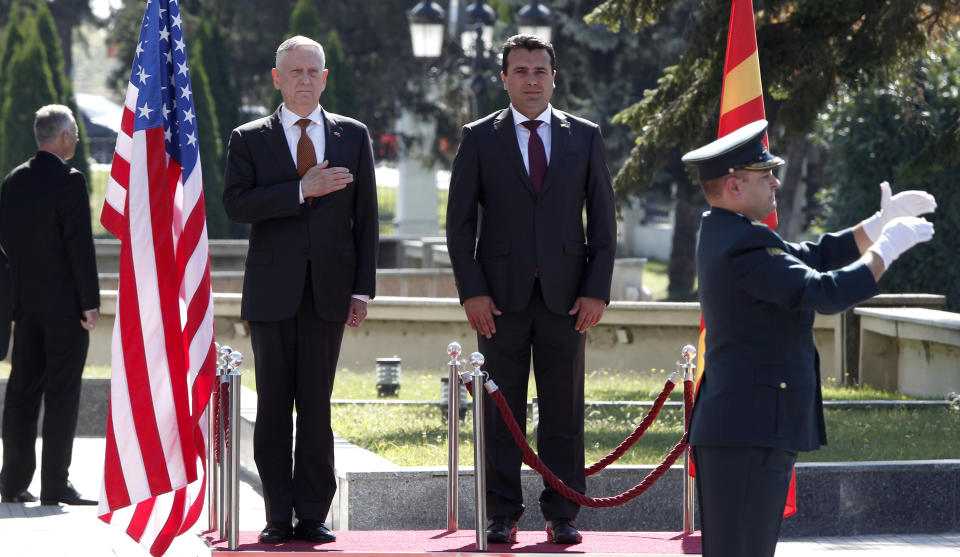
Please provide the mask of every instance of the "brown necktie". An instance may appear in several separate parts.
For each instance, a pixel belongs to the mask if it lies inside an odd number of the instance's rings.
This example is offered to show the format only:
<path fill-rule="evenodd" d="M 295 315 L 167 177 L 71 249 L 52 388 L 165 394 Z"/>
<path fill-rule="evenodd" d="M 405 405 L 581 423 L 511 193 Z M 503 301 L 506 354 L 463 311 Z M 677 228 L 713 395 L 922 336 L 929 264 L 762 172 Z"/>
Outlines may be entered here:
<path fill-rule="evenodd" d="M 317 163 L 314 145 L 307 133 L 307 128 L 312 121 L 305 118 L 297 121 L 296 124 L 301 127 L 301 135 L 297 145 L 297 168 L 299 176 L 302 178 L 311 167 L 316 166 Z"/>
<path fill-rule="evenodd" d="M 297 121 L 296 124 L 301 127 L 301 135 L 297 145 L 297 167 L 298 175 L 302 178 L 310 168 L 317 165 L 316 154 L 314 145 L 307 133 L 307 128 L 312 121 L 305 118 Z M 312 205 L 313 198 L 307 198 L 308 205 Z"/>

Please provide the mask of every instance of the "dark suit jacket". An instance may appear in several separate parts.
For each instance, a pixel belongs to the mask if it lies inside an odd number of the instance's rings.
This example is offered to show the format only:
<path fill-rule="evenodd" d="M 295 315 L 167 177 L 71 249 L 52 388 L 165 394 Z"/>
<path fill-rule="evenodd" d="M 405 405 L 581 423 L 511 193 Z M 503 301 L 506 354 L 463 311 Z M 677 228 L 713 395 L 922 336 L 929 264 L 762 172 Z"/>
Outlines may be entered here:
<path fill-rule="evenodd" d="M 8 260 L 4 254 L 0 252 L 0 360 L 5 359 L 8 352 L 10 342 L 11 324 L 13 318 L 12 305 L 12 287 Z"/>
<path fill-rule="evenodd" d="M 40 150 L 34 157 L 11 172 L 0 187 L 0 242 L 9 259 L 12 287 L 12 301 L 14 317 L 26 313 L 80 318 L 83 310 L 99 309 L 100 299 L 88 193 L 84 176 L 51 153 Z"/>
<path fill-rule="evenodd" d="M 332 167 L 347 167 L 355 179 L 344 189 L 314 200 L 311 206 L 299 203 L 299 177 L 283 131 L 278 109 L 273 115 L 240 126 L 232 132 L 228 152 L 223 200 L 227 215 L 232 221 L 251 224 L 241 309 L 242 319 L 257 321 L 273 321 L 286 319 L 294 315 L 300 303 L 308 261 L 311 265 L 316 313 L 324 320 L 342 323 L 346 320 L 352 293 L 374 296 L 378 239 L 378 215 L 372 144 L 366 127 L 356 120 L 323 111 L 326 138 L 325 157 Z"/>
<path fill-rule="evenodd" d="M 605 160 L 602 135 L 597 125 L 554 109 L 551 124 L 551 151 L 549 165 L 540 194 L 536 196 L 522 159 L 511 110 L 507 108 L 463 127 L 461 142 L 453 165 L 447 212 L 447 244 L 461 301 L 479 295 L 490 295 L 501 311 L 517 311 L 529 303 L 537 268 L 545 303 L 552 312 L 567 314 L 578 296 L 587 296 L 609 301 L 616 242 L 616 219 L 611 179 Z M 585 205 L 587 228 L 582 217 Z"/>
<path fill-rule="evenodd" d="M 692 417 L 690 440 L 692 445 L 771 447 L 794 451 L 813 451 L 826 442 L 820 385 L 819 358 L 813 341 L 814 312 L 839 313 L 879 292 L 870 270 L 856 259 L 860 256 L 851 230 L 823 236 L 818 243 L 789 244 L 763 224 L 715 207 L 702 218 L 697 256 L 699 293 L 706 330 L 705 368 Z"/>

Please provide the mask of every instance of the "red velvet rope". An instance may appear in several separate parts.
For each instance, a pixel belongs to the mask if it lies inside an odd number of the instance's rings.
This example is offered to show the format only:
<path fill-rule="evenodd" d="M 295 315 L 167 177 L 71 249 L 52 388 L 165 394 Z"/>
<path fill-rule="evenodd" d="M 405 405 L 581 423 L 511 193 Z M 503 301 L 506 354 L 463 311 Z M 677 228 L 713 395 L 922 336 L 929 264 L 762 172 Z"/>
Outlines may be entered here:
<path fill-rule="evenodd" d="M 219 463 L 223 457 L 220 452 L 220 422 L 223 421 L 223 430 L 225 437 L 225 450 L 229 451 L 230 427 L 229 413 L 230 403 L 229 383 L 221 382 L 218 389 L 214 392 L 218 393 L 216 399 L 215 448 L 215 460 Z"/>
<path fill-rule="evenodd" d="M 567 486 L 548 469 L 528 444 L 519 426 L 502 393 L 498 389 L 491 394 L 518 446 L 522 451 L 524 463 L 541 474 L 548 483 L 566 498 L 583 506 L 595 508 L 601 508 L 621 505 L 635 498 L 645 492 L 668 470 L 687 447 L 686 438 L 686 432 L 678 444 L 673 447 L 661 464 L 648 474 L 641 482 L 630 489 L 619 495 L 611 497 L 592 498 L 578 492 Z M 684 381 L 684 399 L 687 404 L 692 403 L 692 382 Z"/>
<path fill-rule="evenodd" d="M 214 461 L 218 463 L 221 461 L 220 450 L 220 400 L 219 379 L 217 379 L 217 385 L 212 392 L 212 399 L 211 410 L 213 414 L 214 423 L 213 428 L 213 439 L 209 442 L 213 442 L 214 454 Z"/>
<path fill-rule="evenodd" d="M 649 427 L 656 419 L 663 405 L 666 401 L 669 395 L 674 389 L 675 385 L 673 381 L 667 380 L 662 391 L 654 401 L 652 406 L 636 429 L 612 452 L 594 464 L 585 469 L 585 475 L 588 477 L 598 472 L 617 460 L 639 440 Z"/>

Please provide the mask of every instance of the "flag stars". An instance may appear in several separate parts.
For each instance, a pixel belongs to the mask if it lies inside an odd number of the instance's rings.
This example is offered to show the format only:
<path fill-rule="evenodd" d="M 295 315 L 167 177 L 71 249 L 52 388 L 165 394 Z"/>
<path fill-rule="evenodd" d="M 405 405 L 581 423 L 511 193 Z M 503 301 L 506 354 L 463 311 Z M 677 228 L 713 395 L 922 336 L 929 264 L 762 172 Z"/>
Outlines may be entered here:
<path fill-rule="evenodd" d="M 178 38 L 175 42 L 175 49 L 179 51 L 185 51 L 185 43 L 183 40 Z"/>
<path fill-rule="evenodd" d="M 150 119 L 150 113 L 154 111 L 155 110 L 149 108 L 147 103 L 143 103 L 145 104 L 141 107 L 137 107 L 140 112 L 139 116 L 142 117 Z"/>
<path fill-rule="evenodd" d="M 172 26 L 177 27 L 181 27 L 182 25 L 182 20 L 181 16 L 178 14 L 173 17 L 172 24 Z"/>
<path fill-rule="evenodd" d="M 191 134 L 187 134 L 188 144 L 190 146 L 194 146 L 197 142 L 197 138 L 194 132 L 189 133 Z"/>
<path fill-rule="evenodd" d="M 192 95 L 192 90 L 188 87 L 182 87 L 181 90 L 181 98 L 185 98 L 189 100 Z"/>
<path fill-rule="evenodd" d="M 145 84 L 147 79 L 152 76 L 149 74 L 147 74 L 142 65 L 138 67 L 141 69 L 139 70 L 138 75 L 141 84 Z"/>
<path fill-rule="evenodd" d="M 167 28 L 163 28 L 159 31 L 160 39 L 161 41 L 165 41 L 169 42 L 170 33 Z"/>
<path fill-rule="evenodd" d="M 136 56 L 139 57 L 144 51 L 144 50 L 143 46 L 145 41 L 140 41 L 142 42 L 138 42 L 136 49 Z"/>
<path fill-rule="evenodd" d="M 192 108 L 187 110 L 183 111 L 184 116 L 183 117 L 184 120 L 193 124 L 193 119 L 194 121 L 195 116 L 192 111 Z"/>
<path fill-rule="evenodd" d="M 184 63 L 179 63 L 178 66 L 178 74 L 186 76 L 188 71 L 188 65 L 186 61 L 182 62 Z"/>
<path fill-rule="evenodd" d="M 173 54 L 171 50 L 166 50 L 166 55 L 167 63 L 171 65 L 173 64 Z"/>

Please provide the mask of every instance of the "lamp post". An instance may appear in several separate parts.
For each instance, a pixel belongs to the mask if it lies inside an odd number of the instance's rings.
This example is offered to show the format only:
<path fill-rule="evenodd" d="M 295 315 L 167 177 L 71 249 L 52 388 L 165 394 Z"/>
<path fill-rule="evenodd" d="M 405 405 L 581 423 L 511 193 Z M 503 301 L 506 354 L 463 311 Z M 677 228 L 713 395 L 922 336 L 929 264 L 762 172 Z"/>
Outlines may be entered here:
<path fill-rule="evenodd" d="M 482 110 L 486 80 L 484 76 L 484 62 L 493 45 L 493 33 L 496 15 L 493 9 L 483 0 L 476 0 L 464 9 L 465 21 L 459 37 L 462 52 L 465 57 L 470 59 L 473 76 L 471 80 L 472 100 L 471 114 L 476 118 Z M 414 55 L 419 58 L 437 58 L 441 55 L 443 41 L 444 11 L 436 2 L 421 0 L 408 13 Z M 520 9 L 515 16 L 520 34 L 533 34 L 549 42 L 552 36 L 551 29 L 552 18 L 550 10 L 535 0 Z"/>
<path fill-rule="evenodd" d="M 538 1 L 534 0 L 519 10 L 516 15 L 516 19 L 519 33 L 537 36 L 550 43 L 552 36 L 552 17 L 549 9 L 542 5 Z"/>

